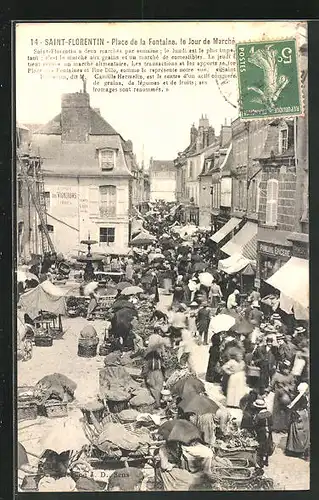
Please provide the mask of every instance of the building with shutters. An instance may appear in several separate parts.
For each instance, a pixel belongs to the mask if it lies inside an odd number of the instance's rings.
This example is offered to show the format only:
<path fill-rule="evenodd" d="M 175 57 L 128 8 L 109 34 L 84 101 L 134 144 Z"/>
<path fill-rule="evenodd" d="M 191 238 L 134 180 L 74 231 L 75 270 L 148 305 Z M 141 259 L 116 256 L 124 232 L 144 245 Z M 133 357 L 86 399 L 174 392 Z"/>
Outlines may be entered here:
<path fill-rule="evenodd" d="M 87 239 L 88 235 L 102 246 L 106 247 L 111 252 L 120 249 L 127 250 L 129 238 L 129 212 L 133 197 L 132 185 L 133 181 L 132 171 L 136 169 L 131 141 L 126 141 L 100 114 L 99 110 L 91 108 L 89 95 L 85 92 L 85 85 L 83 92 L 62 95 L 61 112 L 45 125 L 33 132 L 32 147 L 39 151 L 45 162 L 43 170 L 48 217 L 48 221 L 52 227 L 52 237 L 57 251 L 67 254 L 72 251 L 82 239 Z"/>

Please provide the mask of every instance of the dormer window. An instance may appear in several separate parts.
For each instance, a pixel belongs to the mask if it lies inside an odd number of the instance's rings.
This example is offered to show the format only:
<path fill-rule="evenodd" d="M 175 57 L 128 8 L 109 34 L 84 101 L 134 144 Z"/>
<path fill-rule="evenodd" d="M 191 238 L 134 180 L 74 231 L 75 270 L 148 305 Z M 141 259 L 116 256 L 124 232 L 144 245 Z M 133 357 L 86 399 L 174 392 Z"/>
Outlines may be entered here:
<path fill-rule="evenodd" d="M 282 154 L 288 149 L 288 128 L 286 127 L 279 130 L 279 153 Z"/>
<path fill-rule="evenodd" d="M 100 167 L 102 171 L 109 171 L 114 169 L 116 161 L 116 150 L 112 149 L 103 149 L 99 150 L 99 157 Z"/>

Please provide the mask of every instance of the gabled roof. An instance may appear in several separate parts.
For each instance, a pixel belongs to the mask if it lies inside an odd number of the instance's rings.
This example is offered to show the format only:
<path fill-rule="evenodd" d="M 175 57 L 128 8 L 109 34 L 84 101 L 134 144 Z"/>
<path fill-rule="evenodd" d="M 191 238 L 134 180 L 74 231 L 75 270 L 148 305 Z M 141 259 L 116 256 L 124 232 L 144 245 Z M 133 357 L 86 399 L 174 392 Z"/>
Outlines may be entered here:
<path fill-rule="evenodd" d="M 161 171 L 163 167 L 164 167 L 173 171 L 175 171 L 174 162 L 170 160 L 153 160 L 151 165 L 150 166 L 150 171 L 152 172 L 156 172 Z"/>
<path fill-rule="evenodd" d="M 113 127 L 98 113 L 93 109 L 89 107 L 90 131 L 90 135 L 119 135 Z M 62 135 L 61 116 L 61 112 L 46 124 L 41 126 L 37 129 L 33 129 L 33 133 L 39 134 L 52 135 Z"/>

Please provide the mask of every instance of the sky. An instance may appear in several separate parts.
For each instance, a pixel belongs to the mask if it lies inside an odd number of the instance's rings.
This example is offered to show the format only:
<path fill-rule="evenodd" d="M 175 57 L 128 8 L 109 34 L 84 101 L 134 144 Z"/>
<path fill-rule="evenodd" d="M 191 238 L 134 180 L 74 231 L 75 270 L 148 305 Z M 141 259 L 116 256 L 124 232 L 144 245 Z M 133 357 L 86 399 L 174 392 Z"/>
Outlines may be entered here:
<path fill-rule="evenodd" d="M 257 22 L 231 23 L 227 22 L 201 23 L 196 22 L 182 23 L 57 23 L 21 24 L 17 26 L 16 43 L 16 114 L 18 123 L 31 123 L 44 124 L 58 114 L 61 108 L 61 94 L 66 93 L 77 92 L 82 89 L 81 82 L 73 80 L 54 80 L 42 79 L 37 75 L 27 74 L 27 56 L 30 51 L 30 38 L 97 37 L 111 37 L 126 38 L 137 37 L 170 38 L 191 37 L 195 38 L 214 37 L 235 37 L 236 41 L 272 39 L 292 36 L 304 28 L 298 28 L 296 22 Z M 198 125 L 198 121 L 202 114 L 206 115 L 218 136 L 222 124 L 237 117 L 237 110 L 228 104 L 214 81 L 203 87 L 180 87 L 165 93 L 106 94 L 92 92 L 92 79 L 88 77 L 87 90 L 90 95 L 90 103 L 92 107 L 100 108 L 101 114 L 122 136 L 126 140 L 130 139 L 133 143 L 133 148 L 139 162 L 144 159 L 146 166 L 150 157 L 161 160 L 172 160 L 189 145 L 189 135 L 192 124 Z M 237 87 L 235 82 L 227 88 L 227 97 L 236 105 L 237 99 Z"/>

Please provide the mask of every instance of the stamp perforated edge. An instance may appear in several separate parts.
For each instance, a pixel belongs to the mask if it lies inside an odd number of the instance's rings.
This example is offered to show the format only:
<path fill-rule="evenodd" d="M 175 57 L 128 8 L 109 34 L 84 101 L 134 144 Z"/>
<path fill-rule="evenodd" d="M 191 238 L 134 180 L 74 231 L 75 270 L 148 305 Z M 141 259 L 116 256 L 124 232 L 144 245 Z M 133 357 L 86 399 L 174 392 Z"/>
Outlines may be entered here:
<path fill-rule="evenodd" d="M 301 43 L 300 34 L 296 33 L 296 36 L 269 38 L 271 37 L 264 36 L 260 39 L 246 39 L 235 43 L 236 70 L 237 76 L 237 83 L 238 93 L 237 100 L 239 119 L 244 122 L 249 121 L 262 121 L 260 120 L 268 121 L 271 119 L 293 119 L 299 117 L 305 117 L 305 110 L 304 91 L 308 92 L 308 88 L 304 89 L 301 76 L 300 51 L 301 46 L 306 43 L 308 48 L 308 34 L 305 42 Z M 267 115 L 260 117 L 242 117 L 240 109 L 240 95 L 239 72 L 237 56 L 237 46 L 243 44 L 275 42 L 291 41 L 294 40 L 296 44 L 296 59 L 298 82 L 300 104 L 301 106 L 301 113 L 296 114 L 272 115 Z"/>

